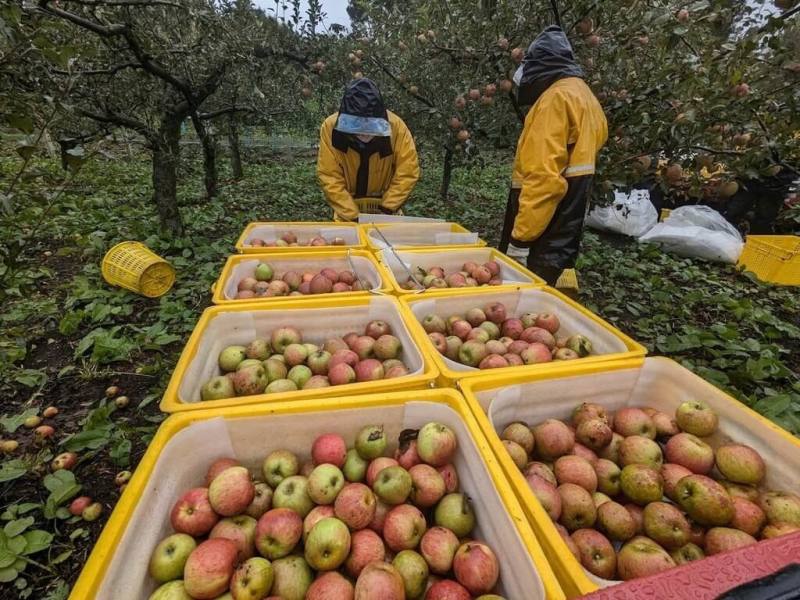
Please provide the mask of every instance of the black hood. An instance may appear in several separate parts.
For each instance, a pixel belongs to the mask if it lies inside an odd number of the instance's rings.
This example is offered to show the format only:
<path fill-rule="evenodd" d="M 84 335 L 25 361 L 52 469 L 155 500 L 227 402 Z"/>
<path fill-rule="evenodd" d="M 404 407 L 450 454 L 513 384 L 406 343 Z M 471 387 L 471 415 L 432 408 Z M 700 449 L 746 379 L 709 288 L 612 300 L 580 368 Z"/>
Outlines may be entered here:
<path fill-rule="evenodd" d="M 371 79 L 361 78 L 353 81 L 346 87 L 339 110 L 339 116 L 348 115 L 370 119 L 380 119 L 386 121 L 384 125 L 388 132 L 388 116 L 381 93 L 377 86 Z M 365 144 L 356 139 L 354 135 L 338 130 L 338 121 L 332 132 L 332 146 L 345 153 L 351 147 L 365 157 L 377 152 L 384 158 L 392 154 L 391 138 L 387 136 L 379 136 Z"/>
<path fill-rule="evenodd" d="M 372 80 L 365 78 L 361 78 L 353 81 L 347 86 L 338 113 L 364 117 L 373 117 L 387 119 L 387 113 L 381 93 L 377 86 Z"/>
<path fill-rule="evenodd" d="M 560 79 L 568 77 L 584 78 L 584 73 L 576 61 L 569 41 L 562 29 L 556 26 L 550 26 L 541 33 L 530 45 L 525 54 L 521 68 L 521 76 L 518 86 L 518 99 L 521 104 L 532 105 L 548 87 Z"/>

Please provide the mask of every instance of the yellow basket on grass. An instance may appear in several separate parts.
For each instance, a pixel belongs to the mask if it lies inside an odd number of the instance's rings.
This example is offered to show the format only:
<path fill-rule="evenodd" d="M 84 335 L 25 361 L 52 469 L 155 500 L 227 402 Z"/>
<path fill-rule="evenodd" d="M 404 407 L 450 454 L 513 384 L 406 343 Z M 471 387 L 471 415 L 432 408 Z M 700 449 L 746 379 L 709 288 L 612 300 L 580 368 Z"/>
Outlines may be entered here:
<path fill-rule="evenodd" d="M 778 284 L 796 286 L 800 285 L 800 237 L 789 235 L 778 236 L 774 235 L 748 235 L 738 265 L 752 272 L 763 281 Z"/>
<path fill-rule="evenodd" d="M 102 261 L 101 269 L 103 277 L 109 284 L 121 287 L 150 298 L 162 296 L 171 288 L 175 280 L 175 271 L 170 264 L 139 242 L 128 241 L 117 244 L 108 251 Z"/>
<path fill-rule="evenodd" d="M 555 286 L 559 290 L 568 295 L 573 294 L 577 294 L 579 291 L 579 286 L 575 269 L 565 269 L 561 274 Z"/>

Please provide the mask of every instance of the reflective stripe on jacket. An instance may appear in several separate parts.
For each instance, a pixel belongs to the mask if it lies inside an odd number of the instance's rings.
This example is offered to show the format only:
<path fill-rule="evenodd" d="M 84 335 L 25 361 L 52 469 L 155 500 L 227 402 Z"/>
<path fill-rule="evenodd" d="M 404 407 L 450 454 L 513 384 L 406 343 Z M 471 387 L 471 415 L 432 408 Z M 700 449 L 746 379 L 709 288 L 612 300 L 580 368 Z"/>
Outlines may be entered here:
<path fill-rule="evenodd" d="M 546 233 L 549 242 L 562 246 L 568 242 L 575 246 L 557 263 L 568 263 L 576 256 L 585 207 L 595 169 L 596 156 L 607 139 L 607 123 L 600 104 L 582 79 L 568 76 L 553 83 L 538 99 L 527 115 L 516 153 L 513 180 L 514 187 L 520 187 L 519 208 L 512 234 L 513 244 L 531 247 Z M 552 254 L 554 249 L 543 248 L 547 240 L 541 240 L 537 245 L 542 253 Z M 555 219 L 557 211 L 565 218 Z"/>
<path fill-rule="evenodd" d="M 412 136 L 404 122 L 394 113 L 387 111 L 388 119 L 391 126 L 390 152 L 374 152 L 369 155 L 367 169 L 362 168 L 362 156 L 354 147 L 348 147 L 345 151 L 333 146 L 333 134 L 339 113 L 328 116 L 321 126 L 317 171 L 319 181 L 326 199 L 334 211 L 336 218 L 343 220 L 356 220 L 360 214 L 353 198 L 362 197 L 381 197 L 381 207 L 389 212 L 396 212 L 407 199 L 417 182 L 420 172 L 417 154 Z"/>

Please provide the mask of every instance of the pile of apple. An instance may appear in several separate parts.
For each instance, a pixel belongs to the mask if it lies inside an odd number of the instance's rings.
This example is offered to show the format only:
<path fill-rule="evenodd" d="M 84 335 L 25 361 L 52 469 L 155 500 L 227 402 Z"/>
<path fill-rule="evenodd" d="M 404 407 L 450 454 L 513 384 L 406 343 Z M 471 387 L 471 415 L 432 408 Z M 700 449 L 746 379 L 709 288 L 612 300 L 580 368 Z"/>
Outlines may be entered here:
<path fill-rule="evenodd" d="M 349 450 L 343 437 L 329 432 L 313 440 L 310 462 L 301 465 L 299 458 L 289 450 L 275 450 L 266 456 L 255 482 L 249 470 L 230 457 L 218 459 L 210 466 L 203 485 L 186 491 L 174 504 L 169 518 L 175 533 L 162 540 L 153 551 L 149 564 L 149 574 L 160 586 L 149 600 L 230 598 L 234 600 L 272 598 L 286 600 L 401 600 L 423 597 L 427 600 L 503 600 L 492 592 L 499 578 L 499 562 L 492 548 L 472 537 L 477 519 L 467 496 L 458 492 L 458 475 L 452 463 L 457 445 L 455 433 L 443 424 L 432 422 L 417 430 L 402 431 L 395 458 L 386 457 L 387 437 L 382 426 L 364 426 Z"/>
<path fill-rule="evenodd" d="M 238 282 L 236 299 L 247 299 L 257 297 L 267 297 L 309 295 L 367 290 L 369 285 L 358 278 L 353 271 L 347 270 L 338 271 L 331 268 L 324 268 L 317 272 L 308 272 L 300 273 L 292 270 L 282 274 L 277 274 L 271 265 L 261 261 L 255 268 L 252 276 L 243 278 Z"/>
<path fill-rule="evenodd" d="M 335 237 L 329 240 L 320 235 L 312 238 L 306 243 L 299 244 L 297 236 L 294 232 L 289 231 L 281 235 L 279 239 L 273 241 L 269 241 L 259 238 L 251 238 L 249 242 L 249 246 L 254 247 L 290 247 L 307 246 L 311 247 L 328 246 L 344 246 L 347 242 L 341 237 Z"/>
<path fill-rule="evenodd" d="M 467 261 L 462 267 L 461 271 L 447 274 L 443 268 L 434 266 L 426 270 L 421 267 L 417 267 L 416 280 L 410 276 L 400 287 L 411 290 L 420 288 L 420 284 L 424 289 L 437 288 L 453 288 L 501 285 L 500 266 L 496 261 L 489 261 L 481 265 L 473 261 Z"/>
<path fill-rule="evenodd" d="M 649 407 L 620 409 L 613 415 L 600 405 L 585 402 L 574 409 L 570 423 L 549 419 L 530 428 L 521 422 L 510 423 L 502 433 L 503 444 L 573 554 L 589 572 L 601 578 L 626 580 L 651 575 L 678 565 L 800 530 L 800 495 L 761 488 L 767 470 L 763 458 L 752 447 L 728 441 L 713 449 L 707 438 L 717 431 L 718 417 L 703 401 L 686 401 L 679 406 L 674 417 Z"/>
<path fill-rule="evenodd" d="M 592 342 L 580 333 L 567 337 L 556 337 L 560 324 L 558 317 L 554 314 L 525 313 L 518 318 L 508 317 L 506 308 L 501 302 L 493 302 L 482 308 L 472 308 L 463 315 L 450 316 L 447 320 L 435 314 L 426 315 L 421 322 L 435 348 L 445 357 L 470 367 L 489 369 L 549 362 L 555 360 L 571 360 L 587 356 L 592 352 Z"/>
<path fill-rule="evenodd" d="M 333 386 L 401 377 L 410 374 L 407 366 L 399 359 L 402 348 L 400 340 L 393 335 L 389 324 L 380 320 L 373 320 L 366 325 L 363 336 L 353 331 L 342 338 L 330 338 L 320 347 L 311 343 L 304 343 L 301 333 L 293 327 L 288 326 L 275 329 L 269 339 L 257 338 L 246 346 L 236 345 L 227 347 L 219 353 L 218 366 L 224 374 L 212 377 L 201 389 L 201 400 L 214 400 L 265 393 L 276 393 Z"/>

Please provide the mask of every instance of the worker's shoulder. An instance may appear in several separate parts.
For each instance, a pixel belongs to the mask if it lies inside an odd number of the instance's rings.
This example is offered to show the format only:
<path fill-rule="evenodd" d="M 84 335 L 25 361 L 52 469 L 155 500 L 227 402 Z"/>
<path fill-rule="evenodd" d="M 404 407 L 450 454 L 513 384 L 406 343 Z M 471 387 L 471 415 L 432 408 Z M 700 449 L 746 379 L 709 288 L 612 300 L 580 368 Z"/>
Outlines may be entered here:
<path fill-rule="evenodd" d="M 542 99 L 548 98 L 552 100 L 563 100 L 573 98 L 579 98 L 594 97 L 593 93 L 589 87 L 583 79 L 576 77 L 566 77 L 555 82 L 543 93 Z"/>
<path fill-rule="evenodd" d="M 339 113 L 335 112 L 324 119 L 322 124 L 322 128 L 330 129 L 334 128 L 338 118 Z"/>
<path fill-rule="evenodd" d="M 387 117 L 390 124 L 393 130 L 400 128 L 407 128 L 407 126 L 401 117 L 395 113 L 391 111 L 387 110 Z"/>

